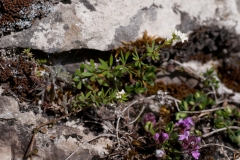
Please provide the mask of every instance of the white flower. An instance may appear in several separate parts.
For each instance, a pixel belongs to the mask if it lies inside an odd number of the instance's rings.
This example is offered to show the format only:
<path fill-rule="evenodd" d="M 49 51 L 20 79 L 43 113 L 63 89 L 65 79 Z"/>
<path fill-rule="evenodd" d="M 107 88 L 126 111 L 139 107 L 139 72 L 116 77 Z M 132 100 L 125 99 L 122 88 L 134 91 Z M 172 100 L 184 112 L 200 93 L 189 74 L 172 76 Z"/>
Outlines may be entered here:
<path fill-rule="evenodd" d="M 177 37 L 178 35 L 178 39 L 179 37 L 182 42 L 183 44 L 185 40 L 188 41 L 188 39 L 187 34 L 181 32 L 176 30 L 176 28 L 173 32 Z"/>
<path fill-rule="evenodd" d="M 116 98 L 119 99 L 121 99 L 123 97 L 121 96 L 125 94 L 125 92 L 122 88 L 122 90 L 116 94 Z"/>
<path fill-rule="evenodd" d="M 166 153 L 162 150 L 156 150 L 156 155 L 154 156 L 161 158 L 159 157 L 164 157 L 162 156 Z"/>
<path fill-rule="evenodd" d="M 41 70 L 36 72 L 41 76 L 47 75 L 49 74 L 45 71 L 47 70 Z"/>

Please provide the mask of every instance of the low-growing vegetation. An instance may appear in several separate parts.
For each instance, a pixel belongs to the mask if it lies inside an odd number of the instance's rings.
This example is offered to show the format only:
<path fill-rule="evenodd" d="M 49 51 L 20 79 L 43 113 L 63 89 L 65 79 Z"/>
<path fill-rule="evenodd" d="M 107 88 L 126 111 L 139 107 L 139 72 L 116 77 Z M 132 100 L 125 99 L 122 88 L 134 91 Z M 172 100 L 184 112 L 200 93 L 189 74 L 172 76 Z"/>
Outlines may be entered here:
<path fill-rule="evenodd" d="M 26 157 L 32 157 L 34 149 L 34 136 L 40 132 L 41 127 L 49 124 L 53 124 L 60 120 L 80 112 L 86 112 L 90 107 L 96 110 L 100 107 L 105 107 L 112 111 L 115 117 L 111 120 L 112 130 L 107 133 L 99 133 L 98 137 L 112 137 L 113 146 L 105 145 L 109 152 L 104 158 L 109 159 L 206 159 L 206 148 L 211 147 L 222 147 L 230 151 L 232 157 L 236 158 L 240 153 L 236 148 L 240 147 L 240 128 L 239 126 L 240 114 L 239 102 L 230 99 L 231 95 L 218 93 L 220 82 L 217 75 L 226 80 L 227 78 L 225 74 L 218 73 L 214 67 L 208 69 L 205 73 L 199 74 L 186 67 L 179 61 L 170 56 L 166 56 L 164 51 L 172 47 L 173 42 L 183 43 L 187 43 L 188 39 L 187 35 L 174 29 L 171 39 L 165 39 L 158 37 L 149 37 L 145 31 L 143 38 L 134 42 L 124 43 L 124 46 L 111 52 L 109 56 L 109 60 L 105 61 L 99 58 L 99 61 L 89 60 L 89 63 L 82 63 L 72 76 L 62 65 L 51 66 L 46 64 L 47 60 L 34 58 L 30 49 L 23 50 L 21 54 L 15 55 L 1 52 L 0 67 L 0 83 L 5 84 L 5 88 L 4 94 L 14 96 L 19 103 L 23 101 L 29 101 L 35 104 L 41 105 L 44 111 L 53 111 L 57 117 L 51 121 L 39 125 L 34 129 Z M 177 84 L 165 84 L 161 81 L 155 82 L 157 78 L 157 72 L 161 71 L 163 73 L 168 71 L 164 63 L 173 65 L 174 72 L 181 73 L 194 78 L 198 82 L 192 88 L 185 83 Z M 220 134 L 231 141 L 232 147 L 225 146 L 217 143 L 208 142 L 208 138 L 215 134 Z M 149 110 L 148 104 L 150 100 L 157 102 L 158 112 Z M 208 153 L 210 158 L 212 153 Z"/>

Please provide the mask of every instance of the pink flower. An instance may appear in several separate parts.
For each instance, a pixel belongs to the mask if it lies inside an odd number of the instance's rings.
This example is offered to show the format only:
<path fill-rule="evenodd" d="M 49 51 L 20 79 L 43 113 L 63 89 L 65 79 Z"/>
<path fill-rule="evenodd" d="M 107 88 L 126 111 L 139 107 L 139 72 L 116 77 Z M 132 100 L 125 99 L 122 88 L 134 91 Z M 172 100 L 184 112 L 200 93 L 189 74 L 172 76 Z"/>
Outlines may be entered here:
<path fill-rule="evenodd" d="M 145 124 L 150 121 L 152 124 L 154 126 L 156 122 L 156 117 L 153 115 L 155 114 L 149 113 L 147 114 L 146 114 L 144 118 L 144 122 Z"/>
<path fill-rule="evenodd" d="M 181 144 L 185 152 L 187 152 L 187 153 L 192 155 L 195 159 L 199 159 L 198 158 L 200 155 L 199 150 L 198 152 L 201 138 L 199 137 L 193 136 L 189 136 L 188 139 L 184 139 Z"/>
<path fill-rule="evenodd" d="M 192 121 L 191 117 L 187 117 L 189 118 L 183 119 L 185 120 L 181 119 L 176 123 L 176 127 L 177 125 L 181 130 L 185 131 L 189 131 L 192 125 L 194 125 L 193 121 Z"/>
<path fill-rule="evenodd" d="M 162 143 L 163 143 L 169 139 L 169 135 L 166 133 L 163 132 L 159 133 L 155 133 L 154 137 L 153 137 L 157 144 Z"/>
<path fill-rule="evenodd" d="M 199 151 L 197 150 L 195 150 L 191 152 L 192 156 L 196 159 L 198 159 L 200 155 Z"/>
<path fill-rule="evenodd" d="M 179 135 L 179 140 L 184 140 L 184 139 L 188 140 L 188 137 L 190 133 L 189 131 L 185 131 L 182 135 Z"/>

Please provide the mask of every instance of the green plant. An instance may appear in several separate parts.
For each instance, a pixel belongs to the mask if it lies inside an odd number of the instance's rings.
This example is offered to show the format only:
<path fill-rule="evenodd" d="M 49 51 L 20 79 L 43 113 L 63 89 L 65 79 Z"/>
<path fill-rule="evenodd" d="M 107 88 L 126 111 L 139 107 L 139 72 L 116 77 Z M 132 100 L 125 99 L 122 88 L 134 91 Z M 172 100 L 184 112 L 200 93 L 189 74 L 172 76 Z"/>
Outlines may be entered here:
<path fill-rule="evenodd" d="M 226 106 L 226 108 L 222 110 L 219 110 L 215 111 L 214 126 L 214 127 L 219 129 L 227 127 L 226 128 L 228 128 L 229 126 L 233 126 L 236 122 L 237 123 L 235 119 L 236 119 L 240 118 L 238 116 L 237 108 L 231 108 L 228 106 Z M 238 129 L 237 131 L 233 131 L 230 129 L 228 129 L 228 137 L 230 138 L 232 142 L 238 144 L 236 145 L 240 146 L 240 130 Z"/>
<path fill-rule="evenodd" d="M 136 51 L 130 55 L 129 51 L 125 54 L 121 53 L 119 59 L 116 59 L 116 63 L 114 63 L 114 59 L 112 55 L 110 56 L 109 61 L 105 61 L 101 59 L 98 60 L 100 64 L 96 64 L 91 58 L 90 64 L 81 64 L 79 69 L 77 69 L 73 77 L 74 85 L 80 92 L 76 97 L 73 103 L 74 108 L 81 108 L 86 106 L 95 105 L 99 106 L 103 104 L 110 104 L 120 100 L 121 101 L 127 100 L 127 95 L 143 93 L 147 90 L 147 85 L 154 85 L 154 80 L 156 77 L 155 71 L 156 67 L 150 65 L 144 62 L 144 60 L 150 57 L 153 60 L 160 60 L 161 56 L 159 51 L 166 45 L 172 44 L 173 40 L 179 40 L 183 38 L 186 40 L 186 35 L 182 34 L 180 36 L 178 32 L 172 34 L 172 39 L 168 40 L 165 40 L 163 44 L 156 45 L 154 40 L 151 46 L 147 45 L 147 53 L 140 56 Z M 120 98 L 116 98 L 116 96 L 120 90 L 125 90 L 126 94 Z"/>
<path fill-rule="evenodd" d="M 191 94 L 188 96 L 183 100 L 179 103 L 179 109 L 182 111 L 188 111 L 203 110 L 208 106 L 216 104 L 215 103 L 215 101 L 207 96 L 206 94 L 198 91 L 194 94 Z M 185 113 L 180 112 L 176 113 L 176 120 L 187 117 L 188 114 L 186 113 Z"/>
<path fill-rule="evenodd" d="M 209 87 L 211 86 L 215 88 L 215 89 L 219 88 L 219 82 L 216 78 L 216 75 L 218 75 L 214 72 L 214 70 L 215 72 L 214 67 L 209 68 L 211 69 L 206 69 L 208 70 L 204 73 L 203 74 L 204 78 L 205 76 L 205 80 L 203 82 L 204 86 Z"/>

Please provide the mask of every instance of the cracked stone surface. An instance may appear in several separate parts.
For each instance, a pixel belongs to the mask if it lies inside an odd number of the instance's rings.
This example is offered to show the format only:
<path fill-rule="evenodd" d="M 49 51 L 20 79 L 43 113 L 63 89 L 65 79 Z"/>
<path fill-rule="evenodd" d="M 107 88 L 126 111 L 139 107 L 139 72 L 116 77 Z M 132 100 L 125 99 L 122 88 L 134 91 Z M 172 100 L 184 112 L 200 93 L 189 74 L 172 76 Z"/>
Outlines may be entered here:
<path fill-rule="evenodd" d="M 146 29 L 150 35 L 159 35 L 163 37 L 170 37 L 171 35 L 170 31 L 175 28 L 184 32 L 189 32 L 198 25 L 213 23 L 222 26 L 235 27 L 237 33 L 240 33 L 240 25 L 239 21 L 240 11 L 240 0 L 217 0 L 199 1 L 195 0 L 191 1 L 185 0 L 178 1 L 178 0 L 169 1 L 165 0 L 151 0 L 147 1 L 141 0 L 136 1 L 122 0 L 107 1 L 91 0 L 63 0 L 53 6 L 51 12 L 47 15 L 48 16 L 34 22 L 31 28 L 17 32 L 2 36 L 0 40 L 0 44 L 1 48 L 16 46 L 19 47 L 28 47 L 45 51 L 51 53 L 60 52 L 75 49 L 88 48 L 100 50 L 108 50 L 120 45 L 122 41 L 129 41 L 141 36 Z"/>
<path fill-rule="evenodd" d="M 88 141 L 96 136 L 91 133 L 85 134 L 84 131 L 86 128 L 78 124 L 80 123 L 77 118 L 68 119 L 67 123 L 58 122 L 52 127 L 45 126 L 41 128 L 40 132 L 36 135 L 33 147 L 37 152 L 33 157 L 34 160 L 41 160 L 46 159 L 50 160 L 63 159 L 70 158 L 67 160 L 85 160 L 92 159 L 92 157 L 97 156 L 101 153 L 107 153 L 106 149 L 104 149 L 107 144 L 111 145 L 112 142 L 107 138 L 102 137 L 92 142 L 83 145 L 82 146 L 80 142 Z M 19 111 L 19 107 L 17 102 L 14 98 L 6 96 L 0 96 L 0 160 L 2 157 L 6 160 L 15 159 L 13 160 L 18 160 L 27 159 L 23 157 L 25 155 L 32 136 L 32 132 L 35 127 L 40 124 L 48 121 L 52 118 L 46 118 L 40 114 L 35 114 L 31 111 L 22 113 Z M 0 87 L 0 95 L 2 91 Z M 70 155 L 74 152 L 74 153 L 71 157 Z"/>

